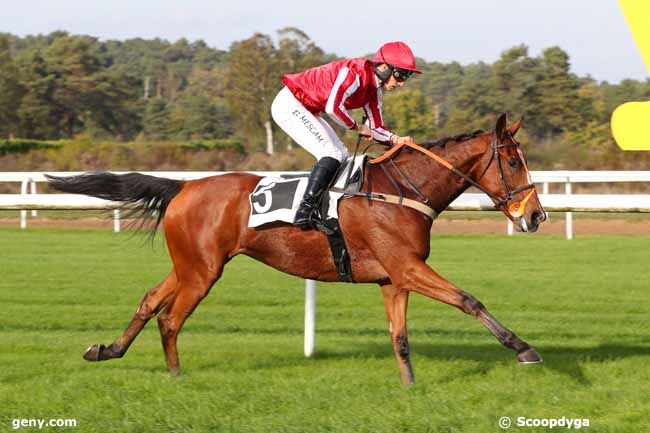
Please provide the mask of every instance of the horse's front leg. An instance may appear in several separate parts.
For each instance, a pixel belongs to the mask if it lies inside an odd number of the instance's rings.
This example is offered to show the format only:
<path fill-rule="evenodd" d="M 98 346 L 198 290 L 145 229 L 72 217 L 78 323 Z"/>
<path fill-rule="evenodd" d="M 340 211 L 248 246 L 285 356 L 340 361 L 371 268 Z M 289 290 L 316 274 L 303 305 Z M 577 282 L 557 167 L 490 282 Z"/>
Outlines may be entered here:
<path fill-rule="evenodd" d="M 397 287 L 405 288 L 456 307 L 464 312 L 477 318 L 496 338 L 500 343 L 516 352 L 519 363 L 538 363 L 543 361 L 538 353 L 524 341 L 496 320 L 488 311 L 481 302 L 468 293 L 460 289 L 435 272 L 420 259 L 414 258 L 411 260 L 402 262 L 399 274 L 391 275 L 391 279 Z"/>
<path fill-rule="evenodd" d="M 393 348 L 400 371 L 401 380 L 404 385 L 410 385 L 414 383 L 414 378 L 409 355 L 409 348 L 407 332 L 406 316 L 408 300 L 408 291 L 399 289 L 392 285 L 382 285 L 382 290 L 390 334 Z"/>

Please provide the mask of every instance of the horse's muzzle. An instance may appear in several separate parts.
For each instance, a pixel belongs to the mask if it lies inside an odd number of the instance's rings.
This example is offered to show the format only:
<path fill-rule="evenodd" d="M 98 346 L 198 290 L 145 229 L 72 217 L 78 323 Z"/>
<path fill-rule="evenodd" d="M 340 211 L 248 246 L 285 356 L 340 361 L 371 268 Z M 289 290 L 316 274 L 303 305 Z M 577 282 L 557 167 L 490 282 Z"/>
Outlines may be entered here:
<path fill-rule="evenodd" d="M 537 231 L 539 227 L 539 225 L 547 219 L 547 214 L 543 211 L 535 211 L 531 214 L 530 221 L 527 221 L 525 216 L 520 217 L 518 221 L 520 228 L 522 232 L 528 232 L 533 233 Z"/>

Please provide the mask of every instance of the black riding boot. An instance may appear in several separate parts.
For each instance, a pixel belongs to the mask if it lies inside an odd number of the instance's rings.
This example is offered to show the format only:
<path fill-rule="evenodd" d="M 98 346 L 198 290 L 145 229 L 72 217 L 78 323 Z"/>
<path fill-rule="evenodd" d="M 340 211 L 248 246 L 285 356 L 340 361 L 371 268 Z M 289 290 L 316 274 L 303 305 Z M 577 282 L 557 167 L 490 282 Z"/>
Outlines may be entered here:
<path fill-rule="evenodd" d="M 314 228 L 313 218 L 318 218 L 319 211 L 318 208 L 321 195 L 327 187 L 335 174 L 340 164 L 339 160 L 329 157 L 324 157 L 314 165 L 310 174 L 306 190 L 294 220 L 295 225 L 305 230 Z"/>

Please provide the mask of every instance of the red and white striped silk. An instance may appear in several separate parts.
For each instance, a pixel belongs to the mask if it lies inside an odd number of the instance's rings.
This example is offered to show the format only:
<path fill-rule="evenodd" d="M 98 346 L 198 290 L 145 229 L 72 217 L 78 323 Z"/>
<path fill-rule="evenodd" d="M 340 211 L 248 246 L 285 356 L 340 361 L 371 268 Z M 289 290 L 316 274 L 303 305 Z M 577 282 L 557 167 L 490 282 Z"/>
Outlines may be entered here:
<path fill-rule="evenodd" d="M 326 112 L 335 122 L 344 127 L 349 128 L 356 128 L 356 123 L 350 114 L 349 110 L 363 108 L 368 118 L 368 125 L 372 131 L 373 139 L 384 142 L 389 141 L 392 133 L 384 127 L 382 115 L 382 90 L 379 84 L 371 61 L 363 57 L 336 61 L 295 74 L 288 74 L 283 77 L 283 82 L 297 99 L 313 114 L 318 116 Z"/>
<path fill-rule="evenodd" d="M 371 128 L 373 137 L 377 141 L 385 142 L 390 141 L 390 139 L 393 134 L 388 130 L 383 127 L 382 104 L 383 106 L 383 92 L 381 87 L 377 87 L 376 92 L 369 102 L 363 107 L 367 118 L 366 124 Z"/>
<path fill-rule="evenodd" d="M 347 99 L 359 89 L 360 85 L 360 79 L 358 75 L 351 73 L 349 67 L 342 67 L 339 72 L 327 100 L 325 111 L 328 115 L 340 125 L 349 128 L 353 128 L 356 124 L 355 120 L 350 116 L 344 105 Z"/>

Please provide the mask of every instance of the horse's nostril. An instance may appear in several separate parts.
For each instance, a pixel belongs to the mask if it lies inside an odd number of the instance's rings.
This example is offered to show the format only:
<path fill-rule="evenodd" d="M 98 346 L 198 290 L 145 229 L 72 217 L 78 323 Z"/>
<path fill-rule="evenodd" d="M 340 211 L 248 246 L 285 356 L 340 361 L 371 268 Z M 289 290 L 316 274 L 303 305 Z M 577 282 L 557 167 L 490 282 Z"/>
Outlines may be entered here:
<path fill-rule="evenodd" d="M 544 221 L 546 219 L 544 214 L 538 211 L 534 211 L 531 216 L 531 222 L 532 220 L 533 224 L 538 225 Z"/>

